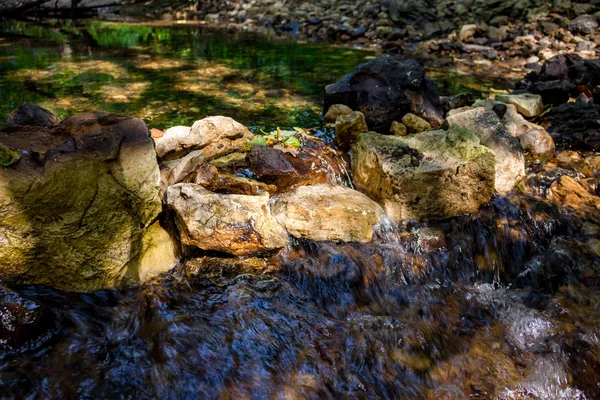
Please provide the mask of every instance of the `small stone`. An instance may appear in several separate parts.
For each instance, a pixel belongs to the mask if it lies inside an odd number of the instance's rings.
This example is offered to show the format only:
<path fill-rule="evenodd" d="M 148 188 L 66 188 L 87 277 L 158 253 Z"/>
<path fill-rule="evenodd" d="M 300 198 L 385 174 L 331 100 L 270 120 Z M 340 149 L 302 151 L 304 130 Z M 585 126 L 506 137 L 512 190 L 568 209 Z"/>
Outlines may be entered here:
<path fill-rule="evenodd" d="M 502 95 L 496 95 L 496 100 L 504 103 L 516 105 L 515 106 L 518 112 L 527 117 L 532 117 L 540 115 L 543 112 L 544 108 L 541 95 L 525 93 L 524 94 Z"/>
<path fill-rule="evenodd" d="M 549 153 L 553 153 L 555 149 L 555 145 L 553 140 L 551 136 L 545 130 L 541 129 L 532 131 L 520 136 L 519 140 L 524 149 L 525 150 L 531 153 L 539 155 Z"/>
<path fill-rule="evenodd" d="M 597 20 L 593 16 L 587 15 L 581 15 L 569 22 L 569 30 L 576 33 L 588 34 L 593 32 L 597 29 L 599 25 Z"/>
<path fill-rule="evenodd" d="M 402 119 L 402 123 L 406 126 L 409 133 L 419 133 L 431 130 L 432 128 L 430 124 L 426 121 L 420 117 L 416 115 L 411 113 L 406 113 Z"/>
<path fill-rule="evenodd" d="M 539 57 L 535 56 L 532 56 L 526 59 L 526 61 L 527 64 L 534 64 L 539 62 L 540 61 Z"/>
<path fill-rule="evenodd" d="M 336 119 L 335 130 L 336 141 L 342 149 L 348 149 L 360 134 L 368 131 L 368 129 L 363 112 L 354 111 L 348 114 L 340 116 Z"/>
<path fill-rule="evenodd" d="M 595 49 L 598 46 L 594 42 L 586 40 L 583 40 L 578 43 L 577 42 L 576 49 L 578 51 L 587 51 Z"/>
<path fill-rule="evenodd" d="M 403 124 L 399 122 L 395 121 L 393 121 L 391 125 L 390 132 L 390 134 L 397 136 L 406 136 L 407 134 L 407 127 Z"/>
<path fill-rule="evenodd" d="M 340 104 L 333 104 L 328 110 L 324 117 L 324 121 L 326 124 L 331 123 L 335 124 L 337 118 L 351 113 L 353 110 L 346 105 Z"/>
<path fill-rule="evenodd" d="M 464 42 L 472 38 L 476 32 L 477 28 L 477 25 L 473 24 L 466 24 L 468 25 L 463 25 L 460 30 L 458 35 L 460 40 Z"/>

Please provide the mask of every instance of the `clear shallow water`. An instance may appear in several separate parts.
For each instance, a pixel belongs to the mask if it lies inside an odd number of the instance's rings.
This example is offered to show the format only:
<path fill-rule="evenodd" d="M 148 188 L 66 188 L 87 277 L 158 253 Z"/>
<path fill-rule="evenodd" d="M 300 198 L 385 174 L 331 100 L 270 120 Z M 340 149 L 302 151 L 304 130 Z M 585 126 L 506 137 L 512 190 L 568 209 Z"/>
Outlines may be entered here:
<path fill-rule="evenodd" d="M 0 287 L 0 398 L 14 399 L 113 398 L 152 399 L 222 398 L 277 399 L 379 398 L 384 399 L 600 399 L 600 326 L 599 255 L 593 248 L 600 223 L 597 210 L 574 204 L 562 204 L 547 194 L 549 185 L 560 175 L 581 176 L 597 188 L 599 169 L 563 158 L 539 165 L 532 161 L 525 184 L 508 197 L 496 197 L 476 215 L 426 223 L 411 222 L 383 231 L 373 243 L 364 245 L 298 241 L 266 260 L 221 258 L 212 253 L 190 261 L 171 274 L 136 289 L 85 294 L 68 293 L 36 286 Z M 189 122 L 218 110 L 247 124 L 318 124 L 318 112 L 293 114 L 281 99 L 288 99 L 291 104 L 319 104 L 322 87 L 355 67 L 370 53 L 337 48 L 248 41 L 242 37 L 227 37 L 184 30 L 91 23 L 85 31 L 101 46 L 90 45 L 83 32 L 68 26 L 27 32 L 28 38 L 12 35 L 1 40 L 3 114 L 22 101 L 40 102 L 63 117 L 79 109 L 101 109 L 139 115 L 158 128 Z M 246 81 L 253 85 L 251 98 L 222 97 L 223 87 L 239 92 Z M 263 92 L 276 109 L 252 109 Z M 318 65 L 324 54 L 331 58 L 331 64 Z"/>
<path fill-rule="evenodd" d="M 163 129 L 179 124 L 188 125 L 208 115 L 227 115 L 247 125 L 259 127 L 311 127 L 319 125 L 325 85 L 336 81 L 360 64 L 377 55 L 374 51 L 312 44 L 302 44 L 289 40 L 253 34 L 216 32 L 197 26 L 154 26 L 111 23 L 95 21 L 74 23 L 68 21 L 38 25 L 12 21 L 0 22 L 0 117 L 1 122 L 19 104 L 27 102 L 44 106 L 63 118 L 82 111 L 104 111 L 136 116 L 144 119 L 151 127 Z M 461 71 L 460 66 L 437 65 L 427 61 L 426 66 L 439 84 L 443 96 L 466 91 L 479 93 L 490 85 L 505 87 L 511 81 L 490 78 L 485 72 L 474 70 Z"/>

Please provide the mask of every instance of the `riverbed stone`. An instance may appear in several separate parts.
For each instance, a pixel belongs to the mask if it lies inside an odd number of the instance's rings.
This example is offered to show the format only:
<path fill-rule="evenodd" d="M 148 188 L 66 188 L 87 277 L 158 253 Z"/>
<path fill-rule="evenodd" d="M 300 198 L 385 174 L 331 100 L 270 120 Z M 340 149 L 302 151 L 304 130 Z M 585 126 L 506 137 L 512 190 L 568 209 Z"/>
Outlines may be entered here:
<path fill-rule="evenodd" d="M 352 168 L 355 186 L 380 203 L 388 216 L 395 220 L 401 220 L 413 217 L 420 219 L 427 218 L 443 218 L 477 211 L 481 205 L 488 202 L 494 190 L 494 182 L 496 158 L 493 152 L 479 144 L 479 137 L 466 130 L 453 127 L 446 131 L 441 130 L 424 132 L 404 138 L 395 136 L 380 135 L 372 132 L 361 135 L 353 148 Z"/>
<path fill-rule="evenodd" d="M 555 145 L 551 135 L 542 128 L 542 129 L 530 131 L 520 136 L 519 140 L 524 149 L 525 150 L 533 154 L 541 155 L 542 154 L 553 153 L 555 150 Z"/>
<path fill-rule="evenodd" d="M 406 127 L 409 133 L 418 133 L 430 130 L 432 129 L 431 125 L 426 121 L 422 118 L 416 115 L 411 113 L 407 113 L 402 117 L 402 122 Z"/>
<path fill-rule="evenodd" d="M 590 15 L 580 15 L 572 20 L 569 24 L 569 30 L 576 33 L 588 34 L 593 32 L 597 29 L 599 25 L 598 20 L 594 17 Z"/>
<path fill-rule="evenodd" d="M 543 112 L 544 108 L 541 96 L 535 94 L 526 93 L 520 94 L 504 95 L 500 94 L 496 96 L 496 100 L 503 103 L 511 104 L 515 106 L 518 112 L 527 117 L 534 117 L 539 115 Z"/>
<path fill-rule="evenodd" d="M 0 132 L 0 143 L 22 153 L 19 161 L 7 167 L 0 167 L 0 277 L 6 281 L 47 285 L 67 290 L 88 291 L 117 287 L 126 282 L 132 269 L 143 272 L 148 266 L 142 262 L 144 254 L 143 238 L 163 209 L 159 194 L 160 178 L 153 141 L 144 122 L 140 119 L 101 113 L 84 113 L 67 119 L 51 129 L 40 127 L 25 127 L 9 133 Z M 167 270 L 175 265 L 155 266 Z"/>
<path fill-rule="evenodd" d="M 347 75 L 337 82 L 326 87 L 324 109 L 328 109 L 332 104 L 344 104 L 357 111 L 361 111 L 364 115 L 369 129 L 384 133 L 389 132 L 392 121 L 400 121 L 405 114 L 410 112 L 426 116 L 427 121 L 435 127 L 439 126 L 443 119 L 443 112 L 438 90 L 435 82 L 425 76 L 425 70 L 416 60 L 399 57 L 385 55 L 359 65 L 354 72 Z"/>
<path fill-rule="evenodd" d="M 406 136 L 408 132 L 408 130 L 406 126 L 400 122 L 396 121 L 393 121 L 390 128 L 390 134 L 397 136 Z"/>
<path fill-rule="evenodd" d="M 517 138 L 513 137 L 507 130 L 494 112 L 489 111 L 482 107 L 478 107 L 465 110 L 466 111 L 457 110 L 446 118 L 450 126 L 455 126 L 469 130 L 479 137 L 481 144 L 487 147 L 496 154 L 496 161 L 495 188 L 498 193 L 503 194 L 513 189 L 519 180 L 525 176 L 525 169 L 523 149 Z"/>
<path fill-rule="evenodd" d="M 304 238 L 317 241 L 354 242 L 370 242 L 373 237 L 374 226 L 379 224 L 383 211 L 379 205 L 367 196 L 348 187 L 323 184 L 321 185 L 299 186 L 293 190 L 277 196 L 273 200 L 272 211 L 274 216 L 281 225 L 285 227 L 289 234 L 297 238 Z"/>
<path fill-rule="evenodd" d="M 353 110 L 349 107 L 343 104 L 334 104 L 329 107 L 324 117 L 324 122 L 327 124 L 335 124 L 338 117 L 350 114 Z"/>
<path fill-rule="evenodd" d="M 229 117 L 217 116 L 211 116 L 195 122 L 191 128 L 183 127 L 176 127 L 168 129 L 163 136 L 156 141 L 156 151 L 159 157 L 164 160 L 170 160 L 182 157 L 195 150 L 202 150 L 207 160 L 218 158 L 237 151 L 241 150 L 245 144 L 254 137 L 246 127 Z"/>
<path fill-rule="evenodd" d="M 365 121 L 364 115 L 362 112 L 354 111 L 348 114 L 340 116 L 336 119 L 335 130 L 336 141 L 342 149 L 348 149 L 360 134 L 367 132 L 369 130 Z"/>
<path fill-rule="evenodd" d="M 192 246 L 205 250 L 210 250 L 222 252 L 238 256 L 245 255 L 250 255 L 282 248 L 287 244 L 289 240 L 287 232 L 273 217 L 270 210 L 268 194 L 257 196 L 252 196 L 232 194 L 219 194 L 211 192 L 198 185 L 185 183 L 172 186 L 167 189 L 167 203 L 170 209 L 174 211 L 176 224 L 181 236 L 181 242 L 187 246 Z"/>

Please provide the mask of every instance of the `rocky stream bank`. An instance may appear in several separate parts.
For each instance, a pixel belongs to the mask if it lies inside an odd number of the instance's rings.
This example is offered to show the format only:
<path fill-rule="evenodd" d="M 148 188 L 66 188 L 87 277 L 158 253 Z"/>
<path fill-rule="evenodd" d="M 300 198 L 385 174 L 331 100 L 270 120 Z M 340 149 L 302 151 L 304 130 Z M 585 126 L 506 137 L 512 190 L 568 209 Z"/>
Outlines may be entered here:
<path fill-rule="evenodd" d="M 156 298 L 147 302 L 170 302 L 162 278 L 193 282 L 223 275 L 283 276 L 303 293 L 304 300 L 343 320 L 349 311 L 396 315 L 389 307 L 435 316 L 443 313 L 426 299 L 409 299 L 412 287 L 439 279 L 457 284 L 511 285 L 531 292 L 525 301 L 536 330 L 519 333 L 513 311 L 524 306 L 513 298 L 509 307 L 490 288 L 472 294 L 516 336 L 506 339 L 501 328 L 479 331 L 486 317 L 458 312 L 450 313 L 438 324 L 420 326 L 415 336 L 381 317 L 360 322 L 403 337 L 380 364 L 382 371 L 403 371 L 398 377 L 406 386 L 425 373 L 434 382 L 412 387 L 417 398 L 438 398 L 442 387 L 448 397 L 481 393 L 507 398 L 536 398 L 526 396 L 546 388 L 535 374 L 535 364 L 544 360 L 563 382 L 554 398 L 590 398 L 600 394 L 593 383 L 597 372 L 577 368 L 578 362 L 598 366 L 598 342 L 584 335 L 593 332 L 593 321 L 544 325 L 544 319 L 563 311 L 574 318 L 577 308 L 590 305 L 577 295 L 575 287 L 596 293 L 600 266 L 600 61 L 560 54 L 527 74 L 512 92 L 480 100 L 469 94 L 441 98 L 435 84 L 415 60 L 384 55 L 361 65 L 353 72 L 326 88 L 324 124 L 334 132 L 333 140 L 324 139 L 312 129 L 254 132 L 227 116 L 208 116 L 190 126 L 150 129 L 139 119 L 102 113 L 79 114 L 61 121 L 42 107 L 21 105 L 8 118 L 0 135 L 0 276 L 4 285 L 45 285 L 76 293 L 144 285 Z M 6 352 L 30 351 L 60 335 L 62 321 L 57 314 L 13 288 L 2 287 L 0 345 Z M 461 329 L 473 329 L 479 340 L 468 350 L 484 365 L 485 374 L 472 366 L 467 377 L 452 371 L 452 362 L 459 362 L 452 346 L 435 346 L 442 330 L 445 339 L 463 337 Z M 309 393 L 356 393 L 349 387 L 325 387 L 335 373 L 304 388 Z M 563 358 L 546 357 L 551 347 L 579 346 L 583 351 Z M 370 394 L 387 396 L 377 385 L 363 389 Z M 562 306 L 545 303 L 559 292 Z M 459 302 L 447 291 L 444 301 Z M 458 316 L 468 314 L 470 328 Z M 493 361 L 484 354 L 498 352 Z"/>

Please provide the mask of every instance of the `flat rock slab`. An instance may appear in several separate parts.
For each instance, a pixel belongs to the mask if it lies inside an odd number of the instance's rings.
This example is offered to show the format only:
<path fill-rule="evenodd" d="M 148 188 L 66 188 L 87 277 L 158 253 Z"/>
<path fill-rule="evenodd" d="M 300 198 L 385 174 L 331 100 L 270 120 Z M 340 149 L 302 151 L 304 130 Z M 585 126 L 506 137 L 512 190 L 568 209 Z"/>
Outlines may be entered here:
<path fill-rule="evenodd" d="M 495 99 L 500 102 L 514 105 L 519 113 L 527 117 L 532 117 L 540 115 L 544 109 L 542 98 L 540 95 L 527 93 L 522 94 L 504 95 L 497 95 Z"/>
<path fill-rule="evenodd" d="M 420 133 L 407 138 L 369 133 L 361 135 L 353 148 L 352 170 L 356 186 L 380 202 L 388 216 L 395 220 L 402 220 L 413 217 L 420 219 L 425 218 L 443 218 L 477 211 L 481 205 L 488 202 L 494 190 L 495 156 L 493 152 L 479 144 L 479 138 L 467 131 L 453 128 L 449 131 L 432 131 Z"/>
<path fill-rule="evenodd" d="M 355 190 L 342 186 L 337 186 L 326 184 L 319 185 L 300 186 L 291 191 L 275 197 L 273 201 L 272 210 L 274 216 L 287 230 L 289 234 L 297 238 L 305 238 L 317 241 L 353 242 L 369 242 L 373 239 L 374 226 L 379 224 L 383 211 L 379 205 L 367 196 Z"/>
<path fill-rule="evenodd" d="M 181 241 L 184 245 L 196 247 L 205 250 L 213 250 L 235 255 L 250 255 L 262 252 L 274 250 L 285 246 L 289 240 L 287 232 L 272 216 L 269 206 L 269 195 L 255 196 L 213 193 L 196 184 L 178 184 L 168 188 L 166 197 L 168 206 L 174 211 L 176 224 L 181 234 Z"/>

